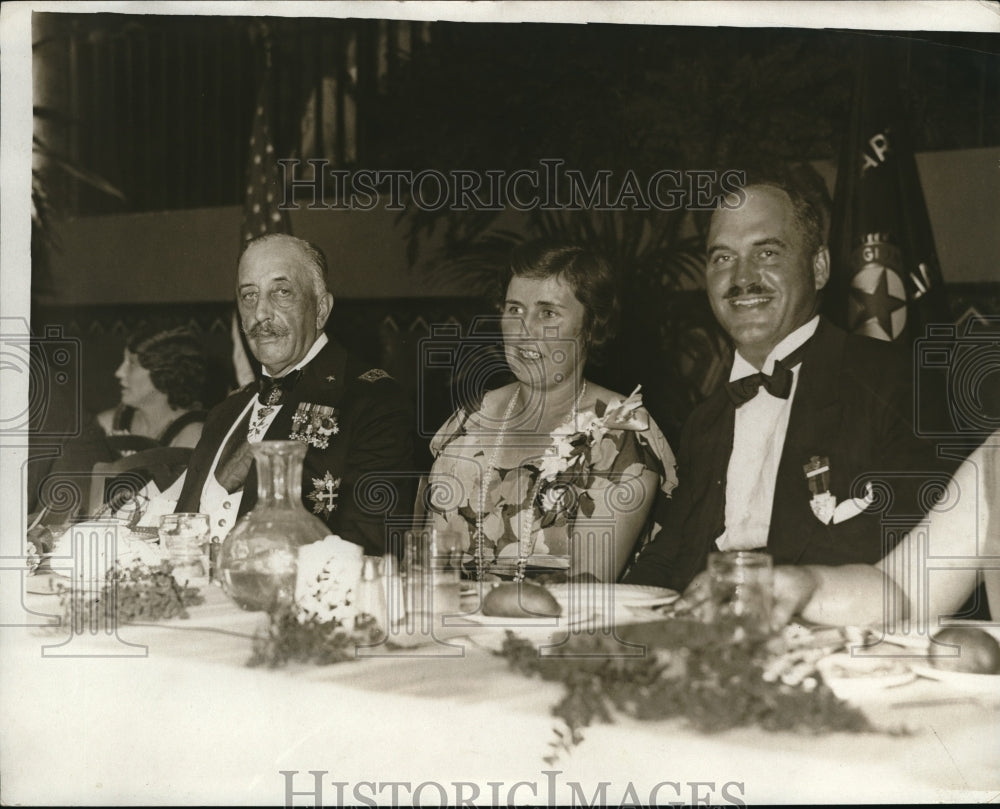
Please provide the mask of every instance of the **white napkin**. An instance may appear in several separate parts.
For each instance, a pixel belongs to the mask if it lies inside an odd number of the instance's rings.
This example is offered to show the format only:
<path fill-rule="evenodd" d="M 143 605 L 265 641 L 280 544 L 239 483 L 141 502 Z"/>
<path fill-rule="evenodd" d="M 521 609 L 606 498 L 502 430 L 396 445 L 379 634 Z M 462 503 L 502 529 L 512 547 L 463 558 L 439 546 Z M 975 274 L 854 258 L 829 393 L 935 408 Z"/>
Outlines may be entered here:
<path fill-rule="evenodd" d="M 81 570 L 85 580 L 99 586 L 106 580 L 107 571 L 116 562 L 123 568 L 139 563 L 156 567 L 167 556 L 157 546 L 130 532 L 126 526 L 107 520 L 84 521 L 73 525 L 56 540 L 50 554 L 53 568 L 59 571 L 61 559 L 75 559 L 72 568 Z M 114 558 L 109 558 L 109 551 L 113 547 Z M 74 558 L 77 553 L 83 557 L 78 560 Z M 93 565 L 89 570 L 87 564 Z"/>
<path fill-rule="evenodd" d="M 357 613 L 356 597 L 363 569 L 363 549 L 358 545 L 344 540 L 337 536 L 328 535 L 324 539 L 299 548 L 298 555 L 295 597 L 299 610 L 299 621 L 315 618 L 323 622 L 338 620 L 349 625 Z"/>

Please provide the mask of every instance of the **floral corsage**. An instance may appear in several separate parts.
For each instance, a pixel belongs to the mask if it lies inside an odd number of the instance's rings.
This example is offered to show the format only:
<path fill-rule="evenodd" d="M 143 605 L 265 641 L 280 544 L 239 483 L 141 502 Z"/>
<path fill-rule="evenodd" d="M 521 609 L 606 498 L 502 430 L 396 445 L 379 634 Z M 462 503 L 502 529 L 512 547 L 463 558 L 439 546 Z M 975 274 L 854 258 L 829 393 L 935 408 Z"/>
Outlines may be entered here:
<path fill-rule="evenodd" d="M 594 408 L 576 413 L 552 432 L 552 443 L 540 460 L 538 504 L 543 515 L 542 528 L 552 524 L 562 514 L 572 517 L 578 510 L 588 517 L 594 513 L 594 502 L 588 491 L 593 484 L 594 469 L 608 467 L 619 448 L 608 434 L 612 430 L 645 431 L 649 426 L 648 417 L 642 409 L 641 384 L 625 400 L 613 399 L 606 404 L 598 400 Z"/>

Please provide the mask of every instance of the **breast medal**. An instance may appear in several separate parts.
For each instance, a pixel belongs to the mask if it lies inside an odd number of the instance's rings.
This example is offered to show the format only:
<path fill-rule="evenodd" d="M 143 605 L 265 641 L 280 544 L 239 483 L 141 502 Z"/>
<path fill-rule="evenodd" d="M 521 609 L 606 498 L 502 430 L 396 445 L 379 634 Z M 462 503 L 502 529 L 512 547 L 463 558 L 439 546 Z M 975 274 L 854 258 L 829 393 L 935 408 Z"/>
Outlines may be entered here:
<path fill-rule="evenodd" d="M 337 418 L 339 411 L 333 407 L 305 402 L 301 402 L 292 418 L 293 429 L 289 437 L 320 449 L 326 449 L 329 444 L 330 437 L 338 433 L 339 429 Z"/>
<path fill-rule="evenodd" d="M 327 517 L 338 507 L 339 488 L 341 481 L 340 477 L 334 478 L 330 472 L 326 471 L 323 478 L 311 478 L 314 489 L 307 497 L 313 502 L 313 513 L 322 514 Z"/>

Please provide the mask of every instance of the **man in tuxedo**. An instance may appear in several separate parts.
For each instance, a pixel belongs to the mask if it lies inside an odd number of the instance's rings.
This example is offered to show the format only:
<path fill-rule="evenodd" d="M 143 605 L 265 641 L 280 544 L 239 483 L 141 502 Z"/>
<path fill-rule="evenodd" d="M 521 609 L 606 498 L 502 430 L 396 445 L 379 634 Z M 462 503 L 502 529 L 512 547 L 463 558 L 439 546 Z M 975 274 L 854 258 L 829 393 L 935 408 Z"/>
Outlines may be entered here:
<path fill-rule="evenodd" d="M 363 547 L 368 555 L 382 555 L 385 544 L 384 516 L 371 500 L 408 506 L 402 474 L 412 470 L 412 415 L 401 387 L 382 370 L 368 366 L 331 339 L 323 331 L 334 304 L 326 285 L 326 261 L 321 251 L 308 242 L 283 234 L 270 234 L 249 242 L 239 261 L 237 297 L 239 315 L 250 349 L 263 366 L 262 383 L 244 386 L 211 411 L 182 481 L 176 510 L 210 513 L 213 538 L 224 538 L 238 517 L 251 510 L 256 501 L 257 478 L 248 444 L 262 440 L 300 440 L 307 444 L 302 483 L 303 502 L 308 510 L 323 520 L 334 534 Z M 385 501 L 386 487 L 398 490 Z"/>
<path fill-rule="evenodd" d="M 903 357 L 888 343 L 846 333 L 818 315 L 819 293 L 829 279 L 830 259 L 823 235 L 823 217 L 812 194 L 801 189 L 789 176 L 755 180 L 743 187 L 739 204 L 722 205 L 713 213 L 707 243 L 706 287 L 713 313 L 734 342 L 735 352 L 729 382 L 694 410 L 684 428 L 678 459 L 679 486 L 658 508 L 662 529 L 641 554 L 624 580 L 682 590 L 705 567 L 709 553 L 718 550 L 764 550 L 779 564 L 875 563 L 924 515 L 930 504 L 917 495 L 927 480 L 946 480 L 951 465 L 936 458 L 934 447 L 913 434 L 910 376 Z"/>

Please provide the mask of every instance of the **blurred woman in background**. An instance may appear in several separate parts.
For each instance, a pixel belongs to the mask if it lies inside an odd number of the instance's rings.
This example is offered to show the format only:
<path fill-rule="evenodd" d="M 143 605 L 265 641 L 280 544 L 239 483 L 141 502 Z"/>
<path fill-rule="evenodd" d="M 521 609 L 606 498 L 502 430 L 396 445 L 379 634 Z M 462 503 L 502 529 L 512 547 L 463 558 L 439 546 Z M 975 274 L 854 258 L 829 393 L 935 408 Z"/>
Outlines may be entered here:
<path fill-rule="evenodd" d="M 121 388 L 121 400 L 117 406 L 101 412 L 83 428 L 81 435 L 67 442 L 42 485 L 40 495 L 41 511 L 30 523 L 31 527 L 61 525 L 81 515 L 89 502 L 91 470 L 96 463 L 113 461 L 135 452 L 160 446 L 194 447 L 198 442 L 206 415 L 200 400 L 206 379 L 207 357 L 202 341 L 186 327 L 160 331 L 144 330 L 132 335 L 127 341 L 122 362 L 115 373 Z"/>
<path fill-rule="evenodd" d="M 122 363 L 114 373 L 121 386 L 121 401 L 117 407 L 99 413 L 96 421 L 106 436 L 131 435 L 147 437 L 164 446 L 194 447 L 200 437 L 206 413 L 201 407 L 200 399 L 205 380 L 206 358 L 202 343 L 188 329 L 178 328 L 171 330 L 133 335 L 127 342 Z"/>

